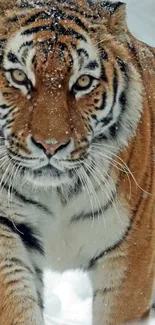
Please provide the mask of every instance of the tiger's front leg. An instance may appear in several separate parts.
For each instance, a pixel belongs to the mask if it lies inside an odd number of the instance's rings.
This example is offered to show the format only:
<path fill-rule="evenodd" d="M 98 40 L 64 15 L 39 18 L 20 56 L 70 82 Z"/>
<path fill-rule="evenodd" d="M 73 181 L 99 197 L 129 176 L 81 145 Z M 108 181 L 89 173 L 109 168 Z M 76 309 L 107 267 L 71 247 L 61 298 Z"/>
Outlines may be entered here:
<path fill-rule="evenodd" d="M 136 258 L 135 260 L 136 266 L 133 272 L 129 268 L 128 261 L 123 251 L 117 248 L 116 252 L 111 252 L 103 256 L 98 260 L 94 260 L 90 266 L 89 271 L 89 275 L 92 283 L 93 291 L 93 325 L 136 325 L 143 324 L 148 325 L 151 307 L 153 278 L 152 275 L 153 270 L 149 269 L 149 273 L 145 268 L 146 274 L 145 276 L 143 266 L 146 267 L 145 262 L 137 263 Z"/>
<path fill-rule="evenodd" d="M 0 220 L 0 324 L 7 325 L 43 325 L 42 306 L 42 287 L 41 270 L 31 262 L 30 253 L 20 237 L 26 235 L 19 233 L 18 229 L 15 231 L 12 230 L 11 222 L 5 218 L 1 217 Z"/>

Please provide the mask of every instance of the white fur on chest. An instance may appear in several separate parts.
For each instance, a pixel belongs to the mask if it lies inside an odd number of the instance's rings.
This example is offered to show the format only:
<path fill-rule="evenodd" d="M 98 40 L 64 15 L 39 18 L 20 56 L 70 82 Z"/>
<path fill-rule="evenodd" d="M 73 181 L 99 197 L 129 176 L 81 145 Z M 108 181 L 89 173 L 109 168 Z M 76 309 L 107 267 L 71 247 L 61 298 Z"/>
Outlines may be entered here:
<path fill-rule="evenodd" d="M 61 271 L 77 268 L 87 268 L 91 259 L 112 247 L 119 242 L 124 235 L 128 228 L 130 223 L 130 218 L 125 210 L 121 205 L 119 201 L 115 199 L 115 202 L 109 206 L 106 210 L 93 217 L 93 211 L 97 211 L 106 206 L 112 193 L 115 189 L 113 181 L 111 184 L 111 193 L 108 193 L 99 187 L 94 197 L 94 192 L 88 194 L 87 191 L 82 190 L 81 193 L 69 200 L 69 201 L 65 206 L 61 201 L 56 191 L 44 193 L 34 193 L 29 190 L 29 197 L 47 208 L 48 213 L 35 205 L 31 204 L 29 205 L 19 202 L 14 200 L 11 210 L 17 212 L 14 221 L 31 224 L 38 229 L 43 239 L 45 246 L 45 252 L 47 259 L 47 265 L 54 270 Z M 3 202 L 3 207 L 8 215 L 8 210 L 4 203 L 8 201 L 3 199 L 7 194 L 4 192 L 4 197 L 0 196 Z M 75 221 L 74 217 L 81 215 L 80 220 Z M 85 214 L 90 215 L 90 217 L 82 218 Z"/>
<path fill-rule="evenodd" d="M 94 201 L 90 202 L 90 199 L 82 193 L 76 200 L 59 210 L 57 216 L 52 219 L 46 230 L 45 243 L 45 249 L 50 267 L 58 271 L 63 271 L 67 269 L 82 268 L 86 268 L 92 258 L 105 251 L 119 242 L 129 227 L 130 219 L 125 210 L 117 200 L 105 212 L 101 213 L 93 218 L 93 213 L 91 218 L 81 219 L 77 221 L 71 221 L 71 217 L 78 213 L 80 214 L 90 211 L 91 213 Z M 103 192 L 100 190 L 98 194 L 98 198 L 101 204 L 104 205 L 107 199 L 105 194 L 103 198 Z M 105 202 L 103 201 L 105 196 Z"/>

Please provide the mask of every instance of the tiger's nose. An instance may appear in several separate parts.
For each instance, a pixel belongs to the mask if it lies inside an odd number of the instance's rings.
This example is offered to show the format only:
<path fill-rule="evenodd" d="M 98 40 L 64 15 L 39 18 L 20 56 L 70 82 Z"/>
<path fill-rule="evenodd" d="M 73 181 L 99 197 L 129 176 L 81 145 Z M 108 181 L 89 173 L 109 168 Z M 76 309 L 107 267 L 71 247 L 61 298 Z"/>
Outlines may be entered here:
<path fill-rule="evenodd" d="M 66 142 L 58 142 L 54 139 L 50 140 L 43 140 L 39 138 L 36 137 L 35 139 L 33 138 L 32 137 L 32 142 L 38 147 L 43 150 L 46 154 L 49 154 L 54 155 L 56 152 L 57 151 L 64 148 L 65 147 L 69 144 L 70 140 Z"/>

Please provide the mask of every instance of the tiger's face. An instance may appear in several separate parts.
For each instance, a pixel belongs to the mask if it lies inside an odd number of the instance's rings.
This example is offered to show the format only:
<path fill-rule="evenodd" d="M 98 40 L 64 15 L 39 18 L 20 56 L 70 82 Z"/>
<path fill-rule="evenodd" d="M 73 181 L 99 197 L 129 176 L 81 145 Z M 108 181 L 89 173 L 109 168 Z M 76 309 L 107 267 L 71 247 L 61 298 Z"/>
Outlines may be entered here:
<path fill-rule="evenodd" d="M 10 164 L 17 166 L 23 178 L 39 186 L 57 186 L 72 183 L 83 166 L 88 166 L 88 171 L 91 171 L 96 162 L 105 156 L 109 158 L 127 144 L 129 139 L 134 132 L 140 116 L 140 86 L 138 76 L 128 59 L 126 49 L 121 42 L 104 24 L 104 19 L 99 17 L 98 9 L 85 8 L 73 3 L 70 8 L 67 3 L 59 4 L 55 3 L 52 7 L 44 4 L 37 6 L 34 0 L 33 5 L 26 2 L 22 10 L 12 17 L 6 18 L 10 25 L 7 38 L 5 41 L 6 30 L 1 42 L 3 51 L 0 73 L 0 124 L 2 136 L 2 143 L 5 147 L 6 154 Z M 116 6 L 111 13 L 107 13 L 109 19 L 120 9 Z M 103 161 L 103 170 L 105 165 L 105 173 L 109 165 L 109 159 Z"/>

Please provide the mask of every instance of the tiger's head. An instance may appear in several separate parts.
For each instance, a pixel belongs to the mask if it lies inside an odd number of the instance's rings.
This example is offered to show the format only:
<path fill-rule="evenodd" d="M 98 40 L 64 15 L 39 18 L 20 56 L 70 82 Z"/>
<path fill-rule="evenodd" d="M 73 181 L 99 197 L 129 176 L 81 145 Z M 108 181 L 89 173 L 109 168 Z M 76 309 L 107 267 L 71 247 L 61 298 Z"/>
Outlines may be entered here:
<path fill-rule="evenodd" d="M 132 64 L 128 52 L 128 45 L 129 41 L 125 21 L 125 5 L 120 2 L 113 4 L 104 1 L 99 4 L 87 3 L 78 0 L 64 1 L 29 0 L 21 2 L 12 10 L 6 10 L 0 24 L 0 108 L 1 152 L 5 152 L 5 158 L 10 166 L 16 166 L 23 179 L 39 186 L 58 186 L 62 184 L 71 184 L 79 174 L 83 167 L 90 173 L 102 159 L 102 171 L 106 173 L 112 156 L 127 145 L 129 140 L 134 133 L 140 117 L 141 101 L 141 88 L 138 74 Z M 6 164 L 2 162 L 2 168 L 6 169 Z"/>

